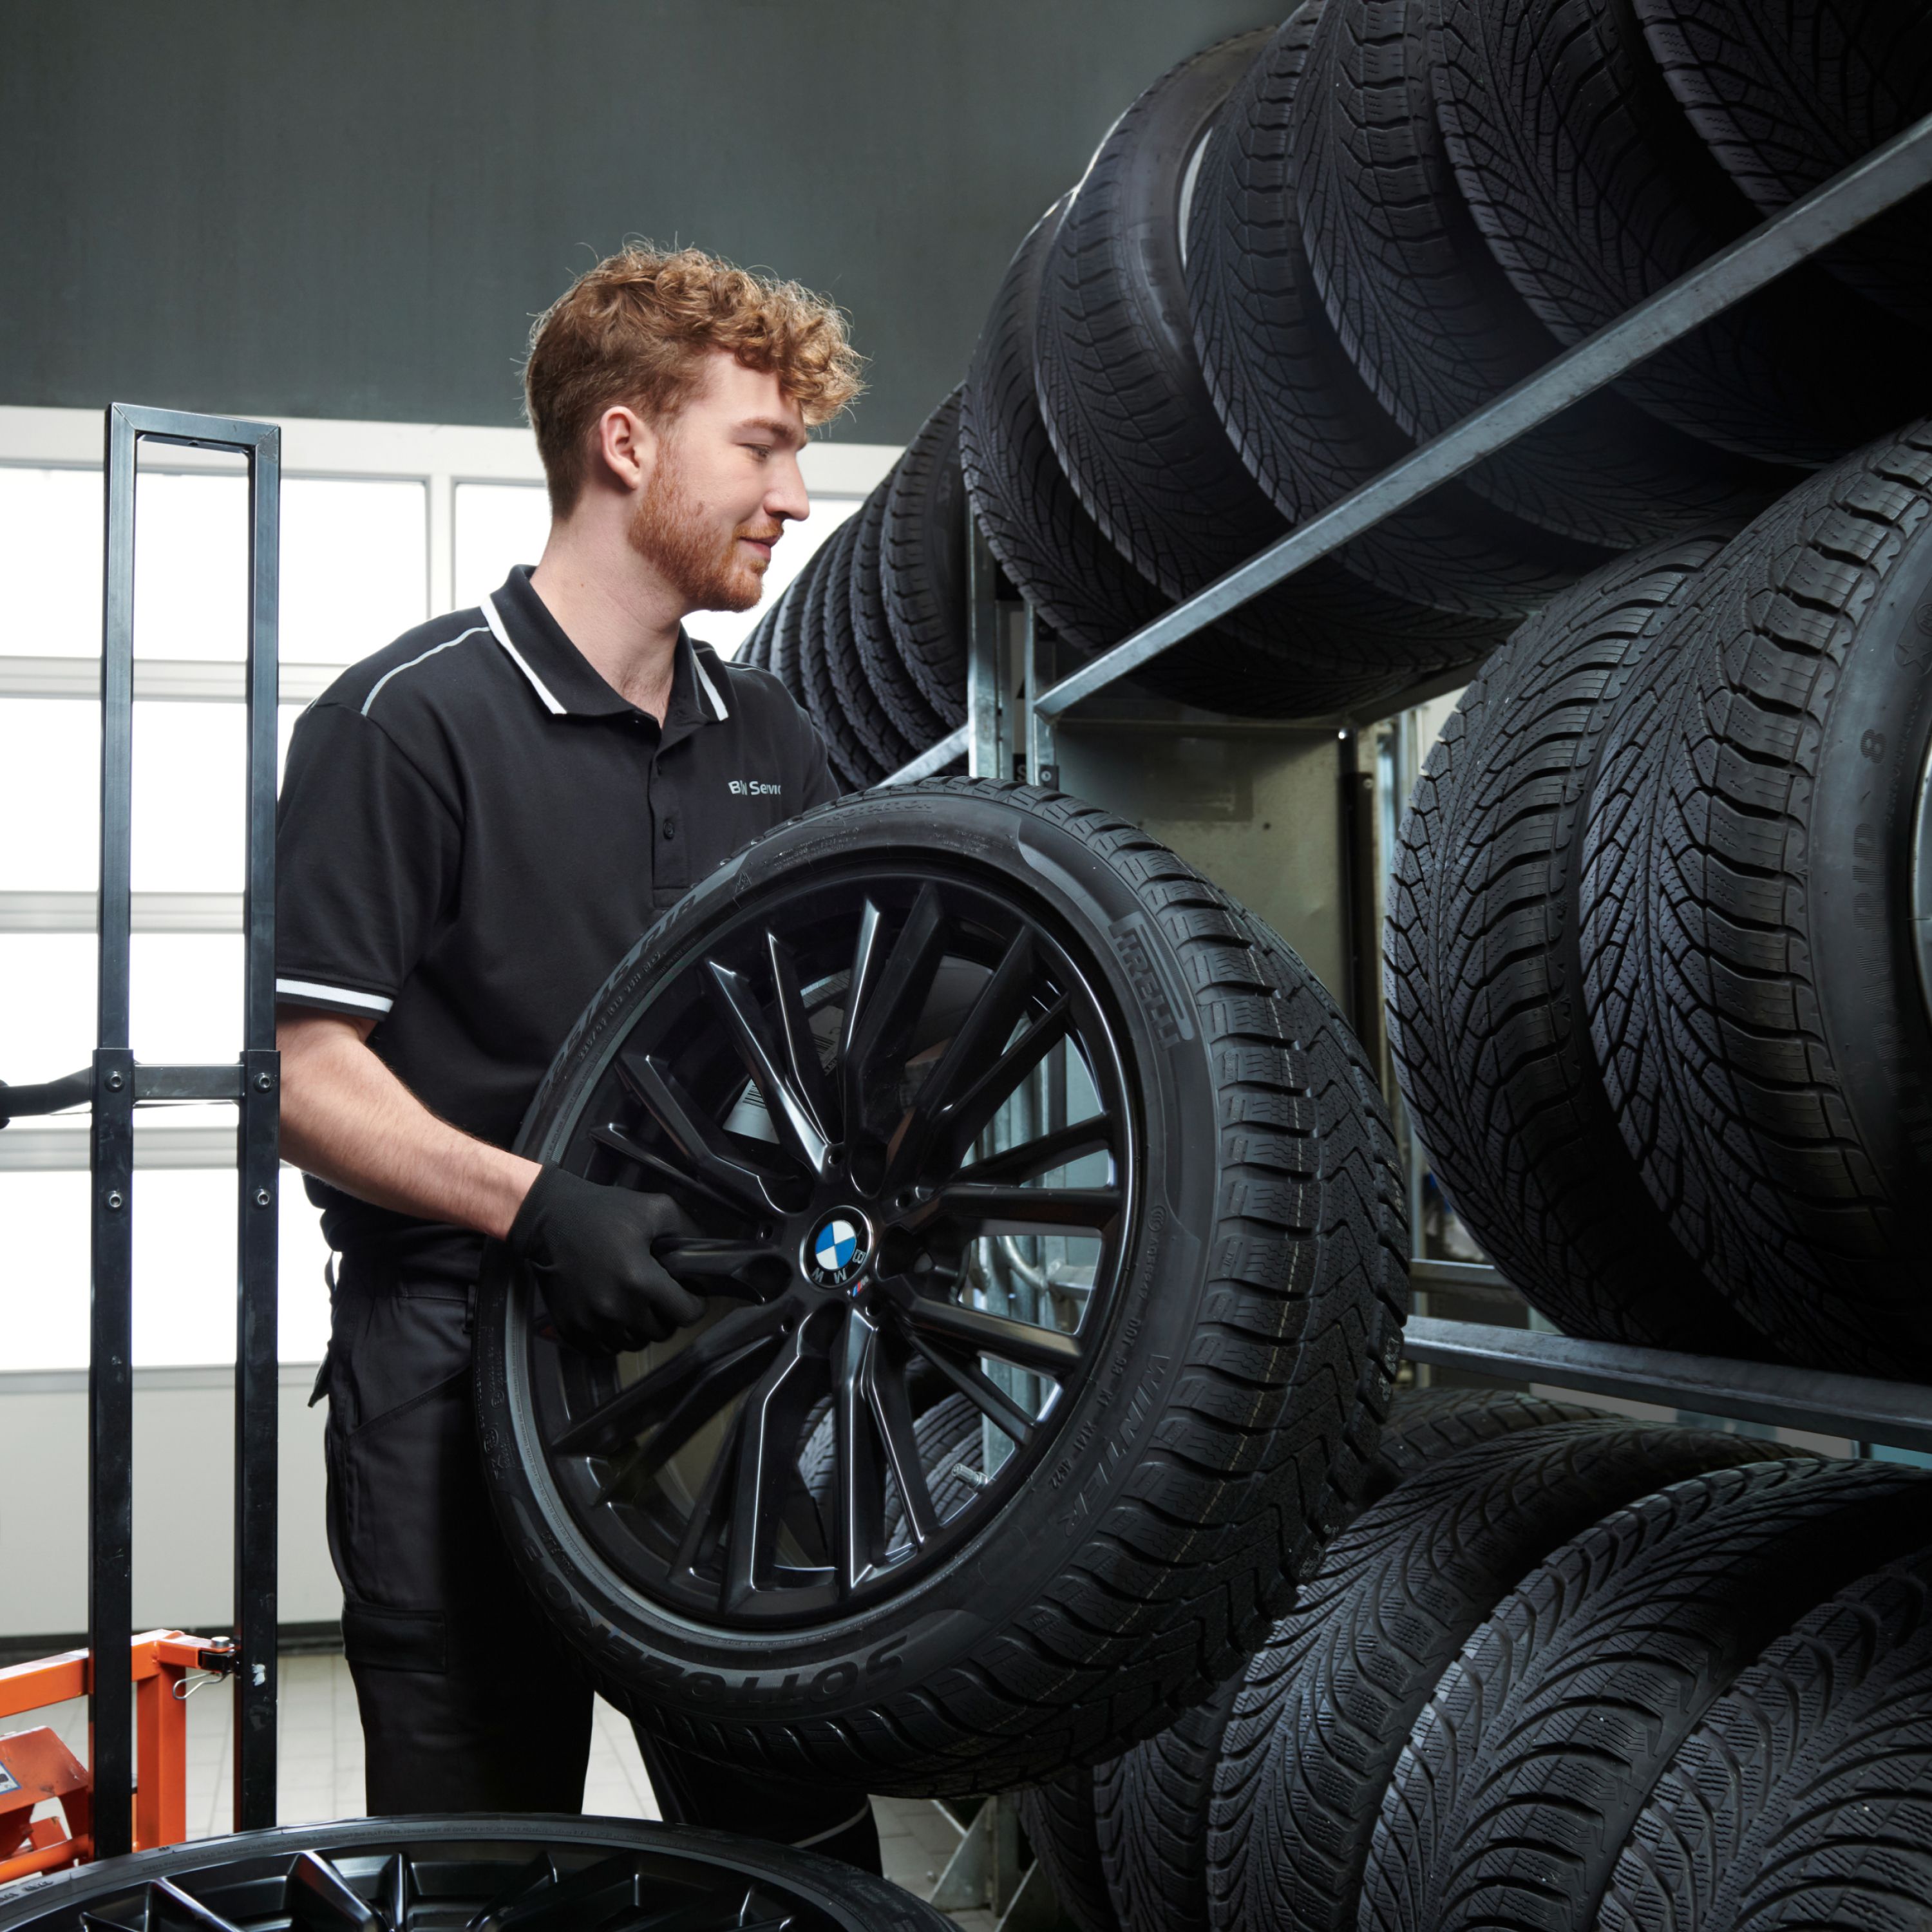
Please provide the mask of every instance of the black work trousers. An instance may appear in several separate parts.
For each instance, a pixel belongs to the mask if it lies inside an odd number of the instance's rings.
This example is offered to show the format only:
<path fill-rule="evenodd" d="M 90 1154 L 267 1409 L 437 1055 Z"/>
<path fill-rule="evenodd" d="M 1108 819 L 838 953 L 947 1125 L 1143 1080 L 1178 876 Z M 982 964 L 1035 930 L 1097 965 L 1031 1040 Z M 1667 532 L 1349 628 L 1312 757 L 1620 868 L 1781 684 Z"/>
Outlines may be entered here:
<path fill-rule="evenodd" d="M 367 1807 L 370 1815 L 469 1811 L 580 1812 L 591 1735 L 592 1690 L 574 1655 L 524 1588 L 491 1510 L 476 1444 L 470 1375 L 473 1287 L 460 1269 L 347 1258 L 334 1287 L 330 1350 L 318 1388 L 330 1398 L 326 1437 L 330 1550 L 344 1594 L 344 1640 L 364 1732 Z M 817 1849 L 877 1873 L 879 1843 L 866 1794 L 754 1774 L 698 1758 L 640 1730 L 638 1741 L 664 1818 Z"/>

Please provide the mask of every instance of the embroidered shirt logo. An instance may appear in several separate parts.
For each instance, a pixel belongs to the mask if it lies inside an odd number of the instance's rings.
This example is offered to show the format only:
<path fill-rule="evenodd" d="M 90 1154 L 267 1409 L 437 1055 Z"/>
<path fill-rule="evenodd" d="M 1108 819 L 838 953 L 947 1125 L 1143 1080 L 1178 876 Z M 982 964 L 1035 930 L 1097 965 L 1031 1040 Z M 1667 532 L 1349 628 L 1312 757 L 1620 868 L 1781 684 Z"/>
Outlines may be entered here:
<path fill-rule="evenodd" d="M 728 789 L 732 796 L 776 796 L 782 795 L 782 788 L 779 784 L 757 780 L 734 779 L 728 781 Z"/>

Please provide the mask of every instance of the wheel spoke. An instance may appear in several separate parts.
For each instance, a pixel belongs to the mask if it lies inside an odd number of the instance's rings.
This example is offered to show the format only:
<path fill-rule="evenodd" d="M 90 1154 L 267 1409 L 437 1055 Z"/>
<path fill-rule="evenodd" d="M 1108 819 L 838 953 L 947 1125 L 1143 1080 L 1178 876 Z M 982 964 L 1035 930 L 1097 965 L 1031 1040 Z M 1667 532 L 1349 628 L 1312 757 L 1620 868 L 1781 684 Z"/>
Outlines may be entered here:
<path fill-rule="evenodd" d="M 784 1264 L 777 1251 L 764 1244 L 698 1238 L 668 1237 L 653 1244 L 652 1252 L 680 1283 L 702 1282 L 704 1286 L 694 1292 L 712 1295 L 734 1295 L 762 1302 L 772 1295 L 756 1282 L 745 1279 L 745 1271 L 760 1263 Z"/>
<path fill-rule="evenodd" d="M 833 1549 L 841 1594 L 848 1595 L 878 1560 L 883 1538 L 884 1502 L 882 1474 L 873 1437 L 870 1386 L 878 1341 L 877 1331 L 856 1309 L 849 1310 L 833 1360 L 834 1480 Z"/>
<path fill-rule="evenodd" d="M 728 1498 L 732 1496 L 745 1430 L 746 1411 L 741 1406 L 728 1426 L 717 1456 L 695 1502 L 672 1565 L 672 1575 L 680 1577 L 694 1573 L 701 1559 L 712 1546 L 723 1543 L 729 1528 Z"/>
<path fill-rule="evenodd" d="M 943 1186 L 902 1225 L 912 1232 L 937 1221 L 951 1220 L 974 1228 L 985 1234 L 1036 1234 L 1046 1231 L 1090 1234 L 1108 1227 L 1119 1215 L 1121 1197 L 1118 1187 L 1051 1189 L 960 1181 Z"/>
<path fill-rule="evenodd" d="M 908 1528 L 916 1545 L 922 1546 L 937 1528 L 936 1515 L 916 1438 L 914 1424 L 901 1360 L 890 1359 L 884 1340 L 872 1351 L 867 1394 L 874 1423 L 890 1466 L 898 1486 Z"/>
<path fill-rule="evenodd" d="M 848 1111 L 842 1129 L 849 1139 L 856 1128 L 850 1115 L 850 1072 L 855 1064 L 860 1015 L 876 990 L 886 955 L 884 920 L 875 904 L 868 897 L 864 903 L 860 916 L 846 994 L 838 1043 L 838 1064 L 842 1087 L 842 1102 Z"/>
<path fill-rule="evenodd" d="M 1102 1113 L 974 1162 L 957 1171 L 958 1182 L 1018 1184 L 1040 1176 L 1090 1154 L 1112 1150 L 1114 1126 L 1111 1115 Z"/>
<path fill-rule="evenodd" d="M 782 1315 L 764 1306 L 733 1311 L 681 1351 L 572 1424 L 551 1444 L 554 1454 L 608 1455 L 638 1436 L 656 1417 L 665 1420 L 695 1391 L 699 1391 L 743 1349 L 770 1342 L 778 1332 Z"/>
<path fill-rule="evenodd" d="M 590 1138 L 597 1144 L 609 1149 L 663 1183 L 665 1186 L 688 1198 L 694 1197 L 736 1218 L 748 1211 L 742 1203 L 642 1146 L 614 1124 L 592 1128 Z"/>
<path fill-rule="evenodd" d="M 889 956 L 877 974 L 877 986 L 859 1011 L 844 1073 L 844 1132 L 849 1144 L 862 1130 L 871 1129 L 883 1139 L 894 1123 L 898 1088 L 916 1024 L 944 954 L 946 922 L 938 891 L 929 884 L 920 888 Z"/>
<path fill-rule="evenodd" d="M 974 1142 L 1001 1106 L 1069 1033 L 1072 1016 L 1071 1000 L 1064 994 L 1055 1000 L 952 1106 L 935 1138 L 928 1160 L 938 1171 L 949 1171 L 964 1160 Z"/>
<path fill-rule="evenodd" d="M 914 1295 L 898 1304 L 914 1330 L 969 1347 L 975 1354 L 988 1355 L 1020 1367 L 1063 1380 L 1078 1364 L 1082 1354 L 1077 1337 L 1058 1330 L 948 1301 Z"/>
<path fill-rule="evenodd" d="M 145 1925 L 154 1932 L 240 1932 L 232 1922 L 206 1906 L 166 1877 L 153 1880 L 148 1886 L 145 1903 Z"/>
<path fill-rule="evenodd" d="M 808 1382 L 814 1364 L 806 1351 L 810 1322 L 800 1322 L 783 1343 L 776 1359 L 745 1396 L 726 1545 L 726 1561 L 719 1606 L 727 1615 L 740 1608 L 760 1586 L 758 1578 L 768 1570 L 787 1497 L 788 1463 L 795 1464 L 797 1433 L 812 1396 Z"/>
<path fill-rule="evenodd" d="M 289 1914 L 291 1932 L 382 1932 L 384 1919 L 355 1892 L 333 1864 L 309 1850 L 298 1853 L 285 1880 L 284 1910 Z"/>
<path fill-rule="evenodd" d="M 774 932 L 767 930 L 766 935 L 767 956 L 772 977 L 778 1019 L 792 1086 L 802 1097 L 815 1120 L 829 1134 L 835 1124 L 825 1074 L 805 1004 L 793 954 Z"/>
<path fill-rule="evenodd" d="M 906 1339 L 914 1350 L 940 1373 L 1016 1444 L 1024 1445 L 1031 1437 L 1034 1420 L 973 1363 L 961 1363 L 944 1347 L 935 1346 L 935 1340 L 908 1326 Z"/>
<path fill-rule="evenodd" d="M 824 1174 L 828 1136 L 805 1098 L 782 1069 L 755 999 L 742 976 L 713 961 L 706 961 L 704 970 L 712 1005 L 719 1011 L 741 1060 L 765 1103 L 766 1112 L 781 1145 L 815 1175 Z"/>
<path fill-rule="evenodd" d="M 936 1066 L 929 1072 L 890 1143 L 886 1187 L 920 1172 L 935 1139 L 954 1140 L 952 1116 L 960 1102 L 976 1091 L 989 1060 L 996 1062 L 1025 1012 L 1034 974 L 1035 952 L 1030 930 L 1023 928 L 1012 940 Z M 968 1145 L 978 1131 L 976 1126 L 964 1136 Z"/>
<path fill-rule="evenodd" d="M 678 1400 L 645 1441 L 641 1442 L 596 1492 L 592 1504 L 635 1499 L 640 1490 L 722 1406 L 760 1377 L 771 1358 L 773 1338 L 766 1337 L 750 1342 L 715 1364 L 700 1384 L 690 1389 Z"/>
<path fill-rule="evenodd" d="M 654 1055 L 639 1060 L 621 1054 L 616 1063 L 620 1078 L 640 1105 L 646 1108 L 684 1160 L 718 1191 L 729 1198 L 736 1211 L 761 1216 L 774 1210 L 767 1187 L 768 1176 L 734 1155 L 712 1124 L 694 1107 L 664 1063 Z"/>

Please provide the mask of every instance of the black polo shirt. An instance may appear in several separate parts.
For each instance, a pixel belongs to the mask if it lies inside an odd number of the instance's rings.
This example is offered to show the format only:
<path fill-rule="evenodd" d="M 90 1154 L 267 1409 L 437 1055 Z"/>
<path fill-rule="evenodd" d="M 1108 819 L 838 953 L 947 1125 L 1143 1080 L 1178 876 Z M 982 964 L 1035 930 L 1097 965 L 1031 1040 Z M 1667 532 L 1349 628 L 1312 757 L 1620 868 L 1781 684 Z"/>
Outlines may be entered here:
<path fill-rule="evenodd" d="M 507 1146 L 560 1044 L 608 973 L 656 916 L 752 837 L 837 794 L 821 740 L 796 704 L 770 674 L 731 664 L 681 634 L 663 726 L 609 686 L 572 644 L 518 568 L 482 606 L 432 620 L 346 672 L 302 716 L 290 744 L 278 815 L 277 987 L 278 1002 L 371 1017 L 373 1049 L 431 1112 L 481 1139 Z M 450 1235 L 310 1180 L 332 1246 L 445 1250 Z"/>

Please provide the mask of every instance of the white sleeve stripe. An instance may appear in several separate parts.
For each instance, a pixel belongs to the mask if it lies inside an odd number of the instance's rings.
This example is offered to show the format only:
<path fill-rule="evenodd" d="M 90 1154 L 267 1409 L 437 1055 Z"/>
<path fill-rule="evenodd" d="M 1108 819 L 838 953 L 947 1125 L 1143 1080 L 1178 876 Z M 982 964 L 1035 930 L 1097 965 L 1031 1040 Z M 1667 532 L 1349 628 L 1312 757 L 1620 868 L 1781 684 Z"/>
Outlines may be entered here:
<path fill-rule="evenodd" d="M 478 625 L 451 639 L 433 646 L 416 657 L 391 669 L 373 686 L 361 709 L 360 715 L 366 718 L 376 698 L 388 681 L 397 675 L 424 662 L 427 658 L 455 646 L 470 637 L 482 632 L 488 627 Z"/>
<path fill-rule="evenodd" d="M 728 719 L 729 712 L 720 694 L 706 671 L 701 661 L 693 650 L 692 662 L 698 680 L 711 703 L 718 722 Z"/>
<path fill-rule="evenodd" d="M 510 640 L 500 615 L 491 596 L 485 596 L 482 606 L 491 632 L 536 691 L 549 712 L 554 715 L 567 715 L 566 707 L 555 698 Z"/>
<path fill-rule="evenodd" d="M 324 1000 L 380 1014 L 387 1014 L 393 1009 L 393 1000 L 320 983 L 290 980 L 277 979 L 274 991 L 278 997 L 284 997 L 298 1002 L 306 998 Z"/>

